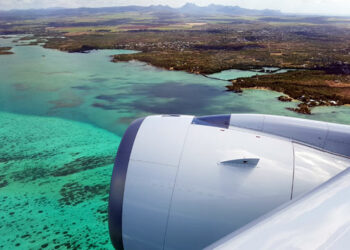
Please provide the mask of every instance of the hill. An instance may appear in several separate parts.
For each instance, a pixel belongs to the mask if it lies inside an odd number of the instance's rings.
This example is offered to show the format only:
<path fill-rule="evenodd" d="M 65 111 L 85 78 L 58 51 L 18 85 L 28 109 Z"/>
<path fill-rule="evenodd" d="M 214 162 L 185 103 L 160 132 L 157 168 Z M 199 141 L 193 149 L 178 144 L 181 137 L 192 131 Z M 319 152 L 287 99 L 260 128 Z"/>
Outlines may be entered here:
<path fill-rule="evenodd" d="M 170 13 L 172 14 L 192 16 L 205 15 L 214 16 L 219 15 L 242 16 L 255 16 L 259 15 L 264 16 L 276 16 L 283 15 L 280 11 L 272 10 L 261 10 L 247 9 L 236 6 L 211 5 L 204 7 L 198 6 L 192 3 L 188 3 L 179 8 L 174 8 L 164 5 L 152 5 L 147 7 L 139 6 L 126 6 L 114 7 L 92 8 L 76 8 L 72 9 L 62 8 L 36 9 L 19 10 L 0 11 L 0 19 L 13 20 L 17 20 L 32 19 L 46 17 L 58 17 L 79 16 L 83 16 L 97 14 L 110 14 L 130 12 L 149 13 Z"/>

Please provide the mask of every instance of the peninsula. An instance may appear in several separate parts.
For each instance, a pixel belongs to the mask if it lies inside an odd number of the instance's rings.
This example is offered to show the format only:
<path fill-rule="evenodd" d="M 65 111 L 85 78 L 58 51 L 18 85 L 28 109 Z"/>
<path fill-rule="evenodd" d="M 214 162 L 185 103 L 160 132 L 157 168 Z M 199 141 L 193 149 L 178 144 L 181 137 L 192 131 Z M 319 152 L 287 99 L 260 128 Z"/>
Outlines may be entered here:
<path fill-rule="evenodd" d="M 350 17 L 340 17 L 288 15 L 272 10 L 261 11 L 215 5 L 201 8 L 190 3 L 180 8 L 173 8 L 166 6 L 139 7 L 135 6 L 92 9 L 50 10 L 26 13 L 22 11 L 20 16 L 16 11 L 0 13 L 0 34 L 30 33 L 31 35 L 23 39 L 38 39 L 32 45 L 41 44 L 45 47 L 70 52 L 87 52 L 94 49 L 125 49 L 141 51 L 140 53 L 117 55 L 113 57 L 112 62 L 124 62 L 136 60 L 169 70 L 177 70 L 206 75 L 231 69 L 258 70 L 264 67 L 274 67 L 284 69 L 295 69 L 289 72 L 235 79 L 222 86 L 229 91 L 239 92 L 247 88 L 265 88 L 281 92 L 302 103 L 293 111 L 311 114 L 310 108 L 317 106 L 350 104 Z M 280 101 L 289 101 L 289 98 L 281 97 Z M 2 50 L 1 54 L 9 51 Z"/>

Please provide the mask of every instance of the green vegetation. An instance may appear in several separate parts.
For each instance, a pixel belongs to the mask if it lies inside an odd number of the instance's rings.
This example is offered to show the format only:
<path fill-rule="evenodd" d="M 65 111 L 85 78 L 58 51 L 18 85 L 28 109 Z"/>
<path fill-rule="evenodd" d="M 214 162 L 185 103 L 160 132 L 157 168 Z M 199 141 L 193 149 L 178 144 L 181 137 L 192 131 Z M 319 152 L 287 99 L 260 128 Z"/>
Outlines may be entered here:
<path fill-rule="evenodd" d="M 308 114 L 310 114 L 310 108 L 317 106 L 335 106 L 339 105 L 350 104 L 350 75 L 340 75 L 328 74 L 323 71 L 312 71 L 308 70 L 306 71 L 296 71 L 273 75 L 257 76 L 249 78 L 242 78 L 232 81 L 232 84 L 227 86 L 227 90 L 238 92 L 245 88 L 265 88 L 276 91 L 286 93 L 289 97 L 302 102 L 297 109 L 293 109 L 293 111 Z M 280 97 L 279 100 L 284 101 L 289 101 L 289 99 L 285 97 Z"/>
<path fill-rule="evenodd" d="M 278 13 L 264 13 L 239 9 L 236 16 L 220 8 L 212 13 L 207 9 L 201 9 L 201 16 L 189 12 L 185 9 L 177 10 L 157 6 L 146 9 L 129 8 L 121 9 L 93 9 L 57 11 L 52 14 L 30 15 L 26 18 L 10 17 L 0 18 L 0 33 L 28 33 L 35 34 L 26 39 L 35 38 L 39 40 L 30 44 L 45 43 L 44 47 L 70 52 L 84 52 L 94 49 L 128 49 L 141 51 L 136 54 L 114 56 L 113 62 L 137 60 L 170 70 L 180 70 L 198 74 L 210 74 L 230 69 L 258 69 L 264 67 L 290 68 L 304 71 L 260 77 L 258 82 L 255 77 L 242 80 L 233 90 L 249 87 L 264 87 L 283 92 L 300 101 L 303 94 L 317 100 L 318 104 L 310 104 L 308 98 L 302 102 L 309 107 L 321 105 L 338 105 L 349 103 L 347 88 L 348 80 L 345 76 L 350 74 L 350 47 L 348 42 L 350 38 L 350 19 L 343 17 L 325 17 L 289 16 Z M 347 87 L 339 87 L 328 82 L 338 82 Z M 238 11 L 234 7 L 231 11 Z M 193 8 L 200 7 L 186 6 Z"/>

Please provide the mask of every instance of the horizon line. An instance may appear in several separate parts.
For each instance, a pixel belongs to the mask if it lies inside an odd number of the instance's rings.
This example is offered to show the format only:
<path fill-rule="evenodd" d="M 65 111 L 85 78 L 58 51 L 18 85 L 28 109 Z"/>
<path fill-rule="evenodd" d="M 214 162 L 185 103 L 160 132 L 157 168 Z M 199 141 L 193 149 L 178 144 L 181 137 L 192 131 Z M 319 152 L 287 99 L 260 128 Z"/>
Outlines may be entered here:
<path fill-rule="evenodd" d="M 349 14 L 321 13 L 309 13 L 287 12 L 283 11 L 280 9 L 273 9 L 267 8 L 261 9 L 257 9 L 242 7 L 238 5 L 229 5 L 217 4 L 213 3 L 206 5 L 199 5 L 194 3 L 188 2 L 178 7 L 173 7 L 169 5 L 160 4 L 140 5 L 141 4 L 135 5 L 115 5 L 96 7 L 85 6 L 71 7 L 67 7 L 59 6 L 43 8 L 20 8 L 6 9 L 0 10 L 0 12 L 22 11 L 39 10 L 57 10 L 62 9 L 60 10 L 81 9 L 100 9 L 107 8 L 130 7 L 158 7 L 158 6 L 171 8 L 172 9 L 180 9 L 186 6 L 187 5 L 193 5 L 197 7 L 201 7 L 204 8 L 212 6 L 233 7 L 237 7 L 243 9 L 249 10 L 268 11 L 274 11 L 279 12 L 282 14 L 288 15 L 307 16 L 325 16 L 330 17 L 334 16 L 341 17 L 350 17 L 350 12 Z"/>

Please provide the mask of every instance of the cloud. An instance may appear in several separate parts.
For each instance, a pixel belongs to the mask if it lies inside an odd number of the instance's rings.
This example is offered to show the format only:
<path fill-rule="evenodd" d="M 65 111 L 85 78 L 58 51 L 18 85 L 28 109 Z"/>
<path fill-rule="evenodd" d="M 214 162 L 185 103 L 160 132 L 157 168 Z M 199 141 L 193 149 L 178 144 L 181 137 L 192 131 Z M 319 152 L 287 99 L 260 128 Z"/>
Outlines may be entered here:
<path fill-rule="evenodd" d="M 0 0 L 0 9 L 17 9 L 40 8 L 65 7 L 67 8 L 88 7 L 100 7 L 115 6 L 136 5 L 140 5 L 144 6 L 161 4 L 165 5 L 169 5 L 173 7 L 179 7 L 183 5 L 187 2 L 192 2 L 199 5 L 204 6 L 212 3 L 216 4 L 231 5 L 238 5 L 242 7 L 254 9 L 271 9 L 282 10 L 283 12 L 296 13 L 333 14 L 331 15 L 350 15 L 350 0 L 263 0 L 265 1 L 259 0 Z"/>

